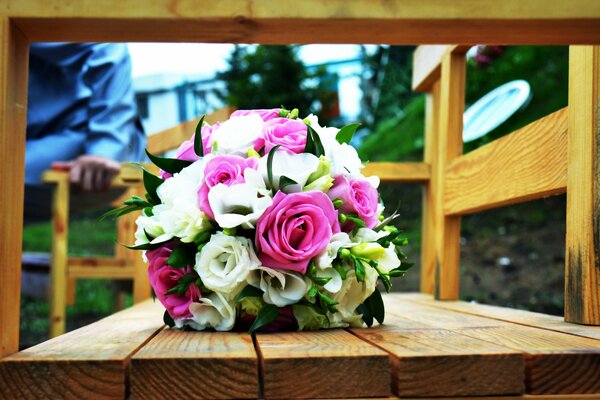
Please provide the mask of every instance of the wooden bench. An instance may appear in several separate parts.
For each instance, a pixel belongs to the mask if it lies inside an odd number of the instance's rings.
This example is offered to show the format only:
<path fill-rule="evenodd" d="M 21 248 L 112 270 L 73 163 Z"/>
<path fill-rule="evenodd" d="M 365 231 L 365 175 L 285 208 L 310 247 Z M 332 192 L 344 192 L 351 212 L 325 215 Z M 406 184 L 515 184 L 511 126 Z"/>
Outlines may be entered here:
<path fill-rule="evenodd" d="M 238 398 L 353 398 L 380 397 L 501 396 L 553 399 L 557 395 L 586 395 L 579 398 L 600 398 L 600 378 L 600 328 L 565 323 L 562 318 L 512 309 L 459 302 L 439 302 L 424 294 L 391 294 L 383 297 L 388 311 L 384 325 L 372 328 L 293 333 L 259 334 L 251 336 L 244 332 L 185 332 L 164 327 L 162 321 L 163 306 L 149 300 L 90 325 L 7 357 L 0 362 L 0 398 L 38 399 L 43 398 L 110 399 L 188 398 L 215 399 Z"/>

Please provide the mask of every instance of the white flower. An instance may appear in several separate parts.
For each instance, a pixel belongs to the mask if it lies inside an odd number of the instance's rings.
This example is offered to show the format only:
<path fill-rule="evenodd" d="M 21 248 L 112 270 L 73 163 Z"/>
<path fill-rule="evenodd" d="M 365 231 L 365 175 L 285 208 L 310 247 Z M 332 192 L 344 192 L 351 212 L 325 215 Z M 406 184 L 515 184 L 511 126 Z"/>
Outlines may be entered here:
<path fill-rule="evenodd" d="M 279 187 L 280 177 L 285 176 L 298 183 L 293 185 L 288 186 L 285 191 L 289 193 L 294 192 L 300 192 L 307 182 L 310 176 L 318 169 L 320 162 L 318 158 L 312 154 L 306 153 L 297 154 L 284 151 L 276 151 L 273 157 L 272 169 L 273 179 L 273 184 L 275 188 Z M 268 157 L 264 157 L 260 159 L 259 170 L 263 177 L 264 182 L 268 182 L 268 172 L 267 165 Z"/>
<path fill-rule="evenodd" d="M 258 138 L 262 131 L 263 121 L 257 114 L 251 114 L 244 116 L 233 117 L 221 124 L 217 130 L 212 134 L 213 142 L 216 143 L 217 153 L 232 154 L 236 154 L 245 157 L 249 149 L 254 147 L 254 141 Z"/>
<path fill-rule="evenodd" d="M 241 287 L 242 282 L 245 282 L 249 272 L 259 266 L 260 262 L 257 257 L 252 247 L 252 243 L 249 239 L 242 237 L 228 236 L 218 231 L 216 234 L 212 235 L 209 241 L 196 256 L 195 270 L 197 271 L 204 285 L 209 289 L 218 292 L 227 293 L 230 297 L 238 292 Z"/>
<path fill-rule="evenodd" d="M 333 235 L 332 236 L 325 250 L 319 255 L 315 259 L 315 265 L 322 270 L 330 268 L 334 259 L 335 259 L 340 248 L 346 247 L 351 247 L 353 243 L 347 233 L 344 232 L 340 232 Z"/>
<path fill-rule="evenodd" d="M 354 269 L 349 270 L 340 290 L 336 293 L 332 294 L 332 298 L 338 303 L 335 307 L 339 311 L 330 315 L 331 327 L 345 327 L 352 323 L 356 323 L 358 320 L 355 312 L 359 305 L 363 303 L 373 293 L 376 288 L 378 274 L 376 270 L 369 266 L 365 266 L 365 279 L 362 283 L 357 281 Z"/>
<path fill-rule="evenodd" d="M 204 297 L 200 298 L 199 303 L 194 302 L 190 305 L 189 309 L 193 317 L 186 322 L 193 328 L 197 330 L 203 330 L 207 328 L 213 328 L 218 331 L 228 331 L 232 329 L 234 325 L 236 317 L 236 313 L 235 306 L 229 302 L 225 296 L 218 292 L 214 292 Z"/>
<path fill-rule="evenodd" d="M 135 245 L 146 244 L 150 242 L 148 235 L 149 235 L 153 238 L 158 238 L 165 234 L 164 230 L 157 219 L 155 217 L 143 215 L 140 215 L 135 221 L 137 228 L 135 234 Z M 157 241 L 156 243 L 161 243 Z"/>
<path fill-rule="evenodd" d="M 263 266 L 260 266 L 249 275 L 248 282 L 253 286 L 258 287 L 264 292 L 263 299 L 266 303 L 282 307 L 296 303 L 303 298 L 310 288 L 310 282 L 297 272 L 282 270 L 277 270 Z"/>
<path fill-rule="evenodd" d="M 256 187 L 249 183 L 240 184 L 231 186 L 219 184 L 211 188 L 208 194 L 208 198 L 210 206 L 214 214 L 216 222 L 223 228 L 233 228 L 239 226 L 248 229 L 253 229 L 256 222 L 268 207 L 273 203 L 270 197 L 261 195 Z"/>

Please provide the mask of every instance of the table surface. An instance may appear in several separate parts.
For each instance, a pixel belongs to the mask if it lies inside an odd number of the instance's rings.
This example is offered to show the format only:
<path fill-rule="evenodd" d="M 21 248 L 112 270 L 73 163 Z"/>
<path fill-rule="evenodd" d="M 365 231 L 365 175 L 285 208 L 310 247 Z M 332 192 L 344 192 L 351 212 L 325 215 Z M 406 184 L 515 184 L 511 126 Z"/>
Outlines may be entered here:
<path fill-rule="evenodd" d="M 600 398 L 600 328 L 565 323 L 561 317 L 491 306 L 461 302 L 438 302 L 423 294 L 391 294 L 384 296 L 387 311 L 384 325 L 366 329 L 338 329 L 316 332 L 272 333 L 188 332 L 165 328 L 162 321 L 163 308 L 160 304 L 147 301 L 97 322 L 0 360 L 0 398 L 90 398 L 97 399 L 142 398 L 320 398 L 413 397 L 510 396 L 514 398 L 545 398 L 550 394 L 581 394 L 573 398 Z"/>

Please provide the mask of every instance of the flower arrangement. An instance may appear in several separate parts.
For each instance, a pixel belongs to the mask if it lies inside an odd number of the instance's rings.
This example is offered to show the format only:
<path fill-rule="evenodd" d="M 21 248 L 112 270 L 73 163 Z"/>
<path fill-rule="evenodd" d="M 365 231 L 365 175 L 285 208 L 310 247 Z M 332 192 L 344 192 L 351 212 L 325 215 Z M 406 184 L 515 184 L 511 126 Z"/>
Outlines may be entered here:
<path fill-rule="evenodd" d="M 137 210 L 143 211 L 136 221 L 135 245 L 129 248 L 143 250 L 154 295 L 166 307 L 165 322 L 170 326 L 226 331 L 234 329 L 264 330 L 295 329 L 303 330 L 368 325 L 384 321 L 384 305 L 377 285 L 380 281 L 388 292 L 391 286 L 390 278 L 404 275 L 409 266 L 400 248 L 406 241 L 391 223 L 397 216 L 396 212 L 385 220 L 377 189 L 380 179 L 361 175 L 362 164 L 355 150 L 349 143 L 359 124 L 348 125 L 340 129 L 320 126 L 314 114 L 300 120 L 297 109 L 236 110 L 227 121 L 210 125 L 201 119 L 193 137 L 181 144 L 174 158 L 161 158 L 148 153 L 150 159 L 160 170 L 158 177 L 144 169 L 145 198 L 135 196 L 108 214 L 118 216 Z"/>

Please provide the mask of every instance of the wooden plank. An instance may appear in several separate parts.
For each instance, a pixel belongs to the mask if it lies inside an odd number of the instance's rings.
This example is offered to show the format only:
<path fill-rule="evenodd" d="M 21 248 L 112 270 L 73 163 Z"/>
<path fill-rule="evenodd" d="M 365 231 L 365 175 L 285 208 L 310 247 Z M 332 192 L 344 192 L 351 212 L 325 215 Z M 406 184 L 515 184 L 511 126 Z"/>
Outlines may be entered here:
<path fill-rule="evenodd" d="M 427 182 L 430 177 L 430 164 L 423 162 L 369 162 L 362 172 L 365 176 L 378 176 L 382 182 L 413 182 L 418 183 Z"/>
<path fill-rule="evenodd" d="M 171 329 L 166 329 L 161 332 L 132 357 L 130 372 L 132 397 L 142 399 L 171 399 L 175 398 L 186 399 L 192 398 L 199 399 L 242 399 L 257 398 L 259 393 L 258 380 L 258 361 L 251 336 L 246 333 L 226 332 L 187 332 Z"/>
<path fill-rule="evenodd" d="M 435 290 L 435 238 L 435 200 L 433 190 L 434 181 L 431 178 L 423 187 L 422 210 L 422 222 L 420 272 L 420 292 L 433 294 Z M 424 162 L 431 165 L 435 154 L 437 154 L 437 140 L 435 140 L 439 126 L 440 86 L 439 81 L 433 85 L 431 93 L 426 94 L 425 126 L 424 149 Z"/>
<path fill-rule="evenodd" d="M 570 50 L 569 69 L 568 161 L 566 251 L 565 290 L 565 317 L 567 321 L 587 324 L 600 325 L 600 46 L 572 46 Z"/>
<path fill-rule="evenodd" d="M 49 337 L 52 338 L 65 333 L 66 317 L 67 275 L 69 212 L 69 176 L 66 174 L 62 174 L 61 178 L 54 187 L 52 202 L 52 231 L 50 281 L 50 305 L 49 328 Z"/>
<path fill-rule="evenodd" d="M 385 352 L 361 340 L 350 333 L 342 330 L 330 330 L 317 332 L 304 332 L 291 335 L 287 333 L 256 334 L 256 344 L 260 360 L 265 398 L 323 398 L 356 397 L 381 397 L 388 396 L 390 391 L 390 372 L 388 356 Z"/>
<path fill-rule="evenodd" d="M 102 399 L 122 399 L 126 397 L 127 362 L 129 357 L 162 328 L 162 316 L 164 309 L 158 302 L 147 301 L 82 328 L 65 334 L 0 360 L 0 398 L 38 399 L 43 398 Z"/>
<path fill-rule="evenodd" d="M 422 294 L 412 293 L 401 295 L 405 299 L 422 303 L 444 309 L 510 322 L 533 327 L 551 330 L 594 339 L 600 339 L 600 328 L 576 324 L 565 322 L 562 317 L 523 310 L 469 302 L 459 301 L 436 301 L 430 296 Z"/>
<path fill-rule="evenodd" d="M 21 259 L 23 212 L 25 143 L 27 90 L 28 48 L 27 39 L 17 27 L 5 17 L 0 17 L 0 169 L 5 172 L 3 176 L 3 185 L 6 190 L 0 191 L 0 342 L 0 357 L 18 351 L 21 274 Z"/>
<path fill-rule="evenodd" d="M 445 172 L 444 211 L 445 215 L 460 215 L 543 197 L 564 192 L 567 184 L 567 126 L 568 109 L 564 108 L 534 122 L 508 135 L 494 141 L 450 162 Z"/>
<path fill-rule="evenodd" d="M 436 328 L 447 329 L 474 338 L 510 348 L 525 353 L 526 393 L 541 395 L 548 394 L 585 394 L 600 393 L 600 380 L 595 378 L 600 375 L 600 347 L 597 340 L 520 325 L 437 308 L 407 300 L 395 294 L 384 298 L 389 314 L 401 316 Z"/>
<path fill-rule="evenodd" d="M 600 41 L 598 26 L 600 7 L 596 1 L 580 0 L 548 6 L 544 0 L 491 2 L 475 3 L 471 0 L 439 1 L 394 0 L 383 2 L 359 1 L 349 4 L 343 0 L 334 0 L 324 4 L 316 0 L 306 0 L 300 5 L 292 0 L 283 0 L 274 8 L 270 0 L 206 3 L 200 15 L 192 3 L 184 1 L 159 0 L 143 6 L 133 1 L 108 0 L 89 8 L 85 2 L 76 4 L 57 2 L 5 0 L 0 13 L 17 17 L 18 24 L 32 41 L 185 41 L 277 44 L 290 43 L 341 43 L 438 44 L 442 40 L 448 43 L 563 44 L 591 43 Z"/>
<path fill-rule="evenodd" d="M 416 396 L 420 397 L 502 395 L 518 394 L 524 392 L 524 366 L 522 353 L 501 346 L 476 339 L 445 329 L 435 329 L 430 326 L 391 312 L 388 304 L 385 325 L 367 329 L 352 329 L 354 334 L 389 352 L 392 364 L 392 387 L 394 393 L 402 398 Z"/>
<path fill-rule="evenodd" d="M 128 263 L 132 264 L 134 269 L 133 282 L 133 300 L 134 304 L 142 301 L 150 297 L 152 293 L 150 282 L 148 275 L 148 267 L 143 258 L 141 253 L 138 251 L 128 249 L 130 257 L 128 259 Z M 142 182 L 133 188 L 138 196 L 144 197 L 145 189 Z M 131 217 L 131 237 L 133 238 L 135 231 L 135 218 L 137 218 L 138 212 Z"/>
<path fill-rule="evenodd" d="M 415 51 L 413 57 L 413 65 L 412 88 L 413 92 L 432 92 L 433 84 L 439 80 L 440 76 L 442 60 L 447 53 L 465 54 L 471 46 L 465 45 L 428 45 L 426 46 L 419 46 Z"/>
<path fill-rule="evenodd" d="M 440 85 L 440 101 L 439 128 L 435 139 L 437 152 L 433 161 L 434 180 L 432 193 L 434 206 L 436 253 L 436 264 L 435 295 L 437 299 L 454 300 L 458 299 L 459 285 L 460 229 L 460 217 L 444 215 L 444 193 L 445 171 L 448 162 L 462 155 L 462 129 L 465 89 L 465 58 L 464 54 L 449 53 L 443 58 Z"/>

